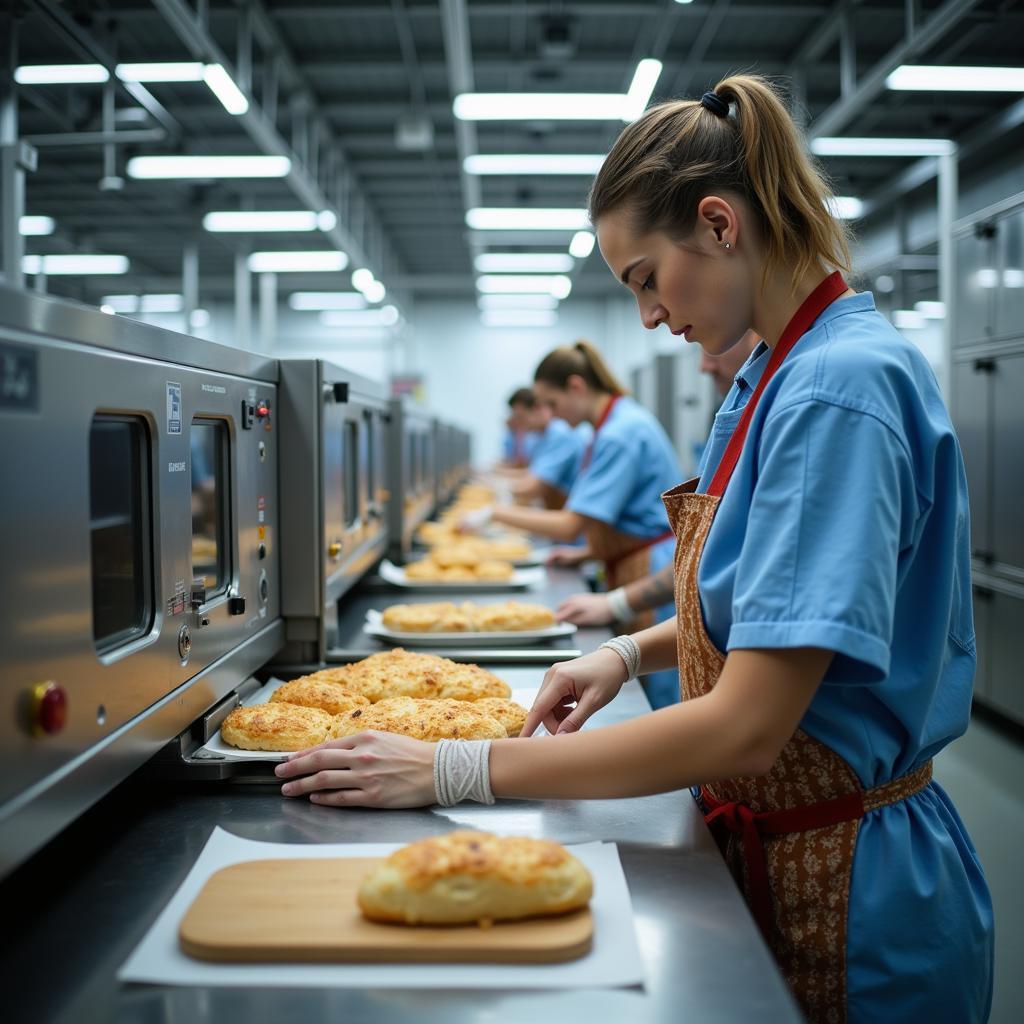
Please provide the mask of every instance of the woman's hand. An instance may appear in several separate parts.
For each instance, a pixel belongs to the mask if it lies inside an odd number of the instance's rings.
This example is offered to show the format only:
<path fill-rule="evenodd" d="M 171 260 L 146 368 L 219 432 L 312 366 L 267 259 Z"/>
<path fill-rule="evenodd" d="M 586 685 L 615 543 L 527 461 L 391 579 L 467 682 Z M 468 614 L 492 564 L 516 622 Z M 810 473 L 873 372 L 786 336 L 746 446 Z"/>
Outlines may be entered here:
<path fill-rule="evenodd" d="M 556 620 L 582 625 L 606 625 L 616 620 L 611 610 L 607 594 L 580 593 L 565 599 L 555 610 Z"/>
<path fill-rule="evenodd" d="M 282 795 L 293 797 L 309 794 L 310 802 L 334 806 L 366 806 L 382 808 L 399 808 L 429 806 L 436 802 L 433 778 L 434 744 L 390 733 L 368 731 L 350 737 L 329 741 L 309 749 L 290 754 L 287 760 L 276 767 L 275 773 L 279 778 L 291 780 L 282 785 Z"/>
<path fill-rule="evenodd" d="M 464 513 L 457 524 L 457 530 L 461 533 L 477 533 L 490 523 L 493 513 L 493 506 L 484 506 Z"/>
<path fill-rule="evenodd" d="M 542 722 L 548 732 L 555 735 L 578 731 L 591 715 L 609 703 L 618 693 L 627 678 L 626 667 L 622 659 L 612 649 L 604 648 L 582 657 L 553 666 L 546 674 L 540 691 L 527 717 L 521 736 L 529 738 Z"/>
<path fill-rule="evenodd" d="M 546 559 L 546 566 L 576 566 L 591 557 L 589 547 L 557 546 L 550 549 Z"/>

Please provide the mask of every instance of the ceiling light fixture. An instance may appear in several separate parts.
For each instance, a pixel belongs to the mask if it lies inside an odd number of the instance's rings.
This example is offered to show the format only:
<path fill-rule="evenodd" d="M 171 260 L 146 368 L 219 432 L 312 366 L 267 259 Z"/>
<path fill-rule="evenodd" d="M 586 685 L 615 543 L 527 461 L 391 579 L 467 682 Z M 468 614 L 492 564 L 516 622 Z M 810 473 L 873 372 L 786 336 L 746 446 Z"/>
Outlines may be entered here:
<path fill-rule="evenodd" d="M 291 162 L 287 157 L 255 155 L 237 156 L 205 156 L 141 156 L 130 159 L 127 164 L 127 175 L 135 179 L 189 179 L 210 180 L 226 178 L 281 178 L 287 176 L 291 169 Z"/>
<path fill-rule="evenodd" d="M 366 308 L 367 300 L 363 295 L 357 292 L 296 292 L 289 295 L 288 304 L 293 310 L 302 311 L 347 310 L 361 310 Z"/>
<path fill-rule="evenodd" d="M 349 261 L 346 253 L 339 251 L 316 250 L 314 251 L 265 251 L 252 253 L 248 258 L 249 271 L 256 273 L 323 272 L 343 271 L 347 266 Z"/>
<path fill-rule="evenodd" d="M 248 100 L 231 77 L 222 64 L 209 64 L 204 67 L 203 79 L 228 113 L 236 116 L 246 113 L 249 107 Z"/>
<path fill-rule="evenodd" d="M 578 231 L 573 237 L 569 246 L 569 254 L 576 259 L 584 259 L 588 257 L 593 250 L 595 242 L 595 235 L 590 231 Z"/>
<path fill-rule="evenodd" d="M 196 82 L 203 81 L 205 64 L 198 62 L 147 62 L 145 63 L 124 63 L 116 65 L 115 74 L 122 81 L 146 84 L 168 82 Z"/>
<path fill-rule="evenodd" d="M 478 296 L 477 305 L 482 310 L 505 310 L 524 309 L 553 310 L 558 307 L 558 299 L 549 294 L 539 293 L 515 294 L 485 294 Z"/>
<path fill-rule="evenodd" d="M 55 229 L 55 220 L 48 216 L 26 215 L 19 218 L 19 233 L 23 236 L 46 236 L 52 234 Z"/>
<path fill-rule="evenodd" d="M 1024 67 L 901 65 L 887 76 L 886 85 L 889 90 L 915 91 L 1020 92 L 1024 92 Z"/>
<path fill-rule="evenodd" d="M 479 207 L 470 209 L 466 215 L 466 223 L 470 228 L 478 230 L 579 230 L 589 226 L 589 217 L 586 209 L 564 208 L 493 208 Z"/>
<path fill-rule="evenodd" d="M 535 328 L 551 327 L 557 323 L 558 313 L 552 310 L 508 310 L 485 310 L 480 313 L 480 320 L 483 326 L 490 328 L 508 328 L 512 327 Z"/>
<path fill-rule="evenodd" d="M 573 269 L 574 261 L 570 255 L 561 253 L 490 253 L 478 255 L 473 262 L 476 271 L 483 274 L 502 273 L 567 273 Z"/>
<path fill-rule="evenodd" d="M 320 229 L 322 215 L 309 211 L 212 211 L 203 217 L 203 227 L 208 231 L 218 233 L 302 232 L 308 232 Z"/>
<path fill-rule="evenodd" d="M 571 175 L 588 176 L 596 174 L 604 162 L 604 155 L 594 154 L 573 155 L 488 154 L 468 156 L 463 163 L 465 173 L 476 176 L 493 175 Z"/>
<path fill-rule="evenodd" d="M 830 196 L 826 204 L 833 217 L 844 220 L 851 220 L 860 218 L 863 212 L 863 202 L 860 198 L 851 196 Z"/>
<path fill-rule="evenodd" d="M 15 82 L 20 85 L 80 84 L 103 83 L 109 80 L 109 72 L 102 64 L 63 64 L 61 65 L 27 65 L 16 67 L 14 74 Z"/>
<path fill-rule="evenodd" d="M 482 275 L 477 278 L 476 284 L 479 291 L 486 294 L 523 294 L 536 293 L 547 294 L 558 299 L 566 298 L 571 290 L 571 280 L 565 275 L 536 275 Z"/>
<path fill-rule="evenodd" d="M 915 311 L 927 319 L 944 319 L 946 311 L 945 303 L 941 301 L 917 301 L 914 307 Z"/>
<path fill-rule="evenodd" d="M 366 300 L 371 303 L 378 303 L 382 301 L 386 294 L 386 288 L 380 281 L 374 280 L 363 289 L 362 293 Z"/>
<path fill-rule="evenodd" d="M 58 254 L 36 255 L 23 255 L 22 262 L 22 269 L 24 273 L 31 275 L 42 273 L 47 276 L 114 275 L 127 273 L 129 266 L 128 257 L 121 255 L 89 254 Z"/>
<path fill-rule="evenodd" d="M 894 326 L 900 329 L 920 329 L 926 327 L 926 318 L 920 313 L 915 310 L 895 310 L 892 315 Z"/>
<path fill-rule="evenodd" d="M 627 94 L 625 107 L 622 118 L 625 122 L 635 120 L 642 115 L 649 102 L 662 70 L 662 62 L 652 58 L 640 60 L 636 69 Z"/>
<path fill-rule="evenodd" d="M 101 300 L 102 304 L 109 307 L 114 313 L 177 313 L 183 309 L 184 303 L 182 294 L 168 293 L 152 293 L 139 295 L 135 294 L 105 295 Z"/>
<path fill-rule="evenodd" d="M 375 280 L 373 273 L 367 268 L 358 268 L 351 273 L 351 284 L 357 291 L 364 292 Z"/>
<path fill-rule="evenodd" d="M 812 140 L 810 144 L 811 152 L 819 156 L 845 156 L 912 157 L 949 155 L 955 152 L 955 145 L 951 140 L 941 139 L 907 138 L 870 138 L 820 137 Z"/>

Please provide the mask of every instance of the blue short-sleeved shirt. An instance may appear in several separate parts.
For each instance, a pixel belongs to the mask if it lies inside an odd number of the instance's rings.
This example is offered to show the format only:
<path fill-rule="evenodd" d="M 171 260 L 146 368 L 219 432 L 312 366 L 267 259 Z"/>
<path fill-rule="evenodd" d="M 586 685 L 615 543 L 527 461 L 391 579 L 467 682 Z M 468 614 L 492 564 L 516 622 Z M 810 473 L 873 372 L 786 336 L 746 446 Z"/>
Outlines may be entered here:
<path fill-rule="evenodd" d="M 502 440 L 502 459 L 507 462 L 512 462 L 520 460 L 529 460 L 539 441 L 540 436 L 538 432 L 532 431 L 513 431 L 506 428 Z"/>
<path fill-rule="evenodd" d="M 813 646 L 837 652 L 800 726 L 846 759 L 867 788 L 914 769 L 967 729 L 976 657 L 971 602 L 968 503 L 962 454 L 927 360 L 876 311 L 870 293 L 834 301 L 797 343 L 763 393 L 734 473 L 719 506 L 699 566 L 698 583 L 707 631 L 719 650 Z M 942 788 L 933 783 L 916 797 L 867 814 L 860 827 L 851 886 L 847 957 L 850 1021 L 971 1021 L 983 1019 L 991 985 L 991 903 L 973 848 Z M 767 364 L 770 350 L 762 343 L 746 362 L 717 416 L 703 460 L 699 491 L 706 491 L 733 429 Z"/>
<path fill-rule="evenodd" d="M 625 533 L 641 538 L 657 536 L 668 529 L 669 525 L 661 494 L 681 480 L 681 470 L 669 438 L 656 418 L 628 395 L 617 400 L 607 419 L 595 436 L 589 464 L 580 471 L 571 489 L 566 507 L 578 514 L 604 522 Z"/>
<path fill-rule="evenodd" d="M 529 472 L 540 481 L 558 489 L 567 494 L 571 488 L 579 468 L 579 464 L 588 441 L 583 434 L 576 431 L 564 419 L 552 418 L 544 431 L 539 433 L 539 440 L 530 460 Z"/>

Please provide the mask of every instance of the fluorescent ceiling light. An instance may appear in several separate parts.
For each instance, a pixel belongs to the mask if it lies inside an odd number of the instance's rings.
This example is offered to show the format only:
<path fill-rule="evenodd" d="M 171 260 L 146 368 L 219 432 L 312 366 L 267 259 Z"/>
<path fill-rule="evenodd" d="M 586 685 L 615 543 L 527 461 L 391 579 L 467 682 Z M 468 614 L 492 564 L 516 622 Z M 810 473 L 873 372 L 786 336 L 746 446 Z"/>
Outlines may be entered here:
<path fill-rule="evenodd" d="M 1024 288 L 1024 269 L 1018 268 L 1006 268 L 1003 273 L 1003 283 L 1006 288 Z"/>
<path fill-rule="evenodd" d="M 390 327 L 396 325 L 399 320 L 398 310 L 392 304 L 378 309 L 369 309 L 358 311 L 339 311 L 333 310 L 322 312 L 319 319 L 324 326 L 333 327 Z"/>
<path fill-rule="evenodd" d="M 892 313 L 894 326 L 900 329 L 919 329 L 926 326 L 926 318 L 920 313 L 915 310 L 896 310 Z"/>
<path fill-rule="evenodd" d="M 489 154 L 468 156 L 462 165 L 466 173 L 472 175 L 576 175 L 587 176 L 596 174 L 606 158 L 602 154 L 580 155 L 529 155 L 519 154 L 511 155 Z"/>
<path fill-rule="evenodd" d="M 276 232 L 305 232 L 318 230 L 321 225 L 321 215 L 311 211 L 216 211 L 206 214 L 203 219 L 203 227 L 209 232 L 239 232 L 243 233 Z"/>
<path fill-rule="evenodd" d="M 595 237 L 593 233 L 589 231 L 578 231 L 573 237 L 569 246 L 569 254 L 576 259 L 584 259 L 589 256 L 594 247 L 595 241 Z"/>
<path fill-rule="evenodd" d="M 351 274 L 351 284 L 357 291 L 364 292 L 375 280 L 374 276 L 370 270 L 366 268 L 358 268 Z"/>
<path fill-rule="evenodd" d="M 248 258 L 249 270 L 256 273 L 272 272 L 277 273 L 300 272 L 333 272 L 345 270 L 349 262 L 347 254 L 341 251 L 316 250 L 312 251 L 264 251 L 252 253 Z"/>
<path fill-rule="evenodd" d="M 500 120 L 633 120 L 626 112 L 630 109 L 626 95 L 615 93 L 465 93 L 456 96 L 453 105 L 453 113 L 457 119 L 467 121 Z"/>
<path fill-rule="evenodd" d="M 999 280 L 999 276 L 998 271 L 994 268 L 980 268 L 975 275 L 976 284 L 982 288 L 994 288 L 998 286 Z"/>
<path fill-rule="evenodd" d="M 114 315 L 117 311 L 108 305 L 100 305 L 100 311 L 106 314 L 110 315 Z"/>
<path fill-rule="evenodd" d="M 480 315 L 481 323 L 486 327 L 496 328 L 513 327 L 520 327 L 537 328 L 554 326 L 557 322 L 558 316 L 555 311 L 535 309 L 537 310 L 484 310 Z"/>
<path fill-rule="evenodd" d="M 171 313 L 180 312 L 183 308 L 184 302 L 182 294 L 168 293 L 138 294 L 107 295 L 102 298 L 102 304 L 109 307 L 114 313 Z"/>
<path fill-rule="evenodd" d="M 47 255 L 25 255 L 22 259 L 22 269 L 24 273 L 32 275 L 42 273 L 47 276 L 108 275 L 118 275 L 126 273 L 129 268 L 128 258 L 122 255 L 84 254 L 49 254 Z"/>
<path fill-rule="evenodd" d="M 858 219 L 863 213 L 863 201 L 857 197 L 847 196 L 830 196 L 827 202 L 828 208 L 833 217 L 845 220 Z"/>
<path fill-rule="evenodd" d="M 560 299 L 566 297 L 571 289 L 571 282 L 568 277 L 561 275 L 483 275 L 478 277 L 476 283 L 479 291 L 486 294 L 502 293 L 506 294 L 535 293 L 547 294 Z"/>
<path fill-rule="evenodd" d="M 306 311 L 339 310 L 360 310 L 366 308 L 367 300 L 363 295 L 357 292 L 296 292 L 289 295 L 288 304 L 293 310 Z"/>
<path fill-rule="evenodd" d="M 646 108 L 662 71 L 662 63 L 656 59 L 648 58 L 640 61 L 636 69 L 626 97 L 626 106 L 623 115 L 623 120 L 631 121 L 639 118 Z"/>
<path fill-rule="evenodd" d="M 885 85 L 892 90 L 1006 92 L 1024 92 L 1024 67 L 902 65 L 889 74 Z"/>
<path fill-rule="evenodd" d="M 19 233 L 23 236 L 44 236 L 52 234 L 55 228 L 55 222 L 53 217 L 26 215 L 19 218 Z"/>
<path fill-rule="evenodd" d="M 486 274 L 493 273 L 566 273 L 572 270 L 574 262 L 570 255 L 561 253 L 492 253 L 478 255 L 473 262 L 477 272 Z"/>
<path fill-rule="evenodd" d="M 477 300 L 478 307 L 482 310 L 506 310 L 523 309 L 554 310 L 558 305 L 558 299 L 549 294 L 538 293 L 528 294 L 499 294 L 481 294 Z"/>
<path fill-rule="evenodd" d="M 121 81 L 143 83 L 180 82 L 194 82 L 203 81 L 204 73 L 204 64 L 197 62 L 148 62 L 144 63 L 124 63 L 116 65 L 115 74 Z"/>
<path fill-rule="evenodd" d="M 471 208 L 466 215 L 466 223 L 470 228 L 478 230 L 578 230 L 589 226 L 589 219 L 586 209 L 564 208 Z"/>
<path fill-rule="evenodd" d="M 65 64 L 63 65 L 28 65 L 17 67 L 14 73 L 15 81 L 21 85 L 71 84 L 103 83 L 109 80 L 109 72 L 102 64 Z"/>
<path fill-rule="evenodd" d="M 203 76 L 204 80 L 211 90 L 222 104 L 227 112 L 235 116 L 243 114 L 248 110 L 249 104 L 247 99 L 222 64 L 209 64 L 205 67 Z"/>
<path fill-rule="evenodd" d="M 127 164 L 127 174 L 134 179 L 200 179 L 205 180 L 227 178 L 279 178 L 287 176 L 291 168 L 290 159 L 282 156 L 144 156 L 131 158 Z"/>
<path fill-rule="evenodd" d="M 915 311 L 919 313 L 924 317 L 928 319 L 944 319 L 946 310 L 944 302 L 938 301 L 919 301 L 915 303 Z"/>
<path fill-rule="evenodd" d="M 955 150 L 955 145 L 952 141 L 943 139 L 901 138 L 866 138 L 821 137 L 811 140 L 810 147 L 813 154 L 820 156 L 864 156 L 897 157 L 935 156 L 952 154 Z"/>
<path fill-rule="evenodd" d="M 386 294 L 386 288 L 381 282 L 374 280 L 364 287 L 362 293 L 366 300 L 371 303 L 378 303 L 382 301 Z"/>

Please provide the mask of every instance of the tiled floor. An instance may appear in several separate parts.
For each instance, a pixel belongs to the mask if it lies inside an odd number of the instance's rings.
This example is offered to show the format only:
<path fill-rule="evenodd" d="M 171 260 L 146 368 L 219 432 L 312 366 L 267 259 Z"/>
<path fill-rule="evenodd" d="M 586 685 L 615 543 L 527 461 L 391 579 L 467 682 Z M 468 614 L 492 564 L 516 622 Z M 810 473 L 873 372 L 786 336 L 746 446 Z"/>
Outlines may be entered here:
<path fill-rule="evenodd" d="M 994 1000 L 990 1024 L 1016 1024 L 1024 1019 L 1024 878 L 1020 867 L 1024 864 L 1024 745 L 976 714 L 966 735 L 946 749 L 935 759 L 936 777 L 951 796 L 977 848 L 992 893 L 996 925 L 996 960 Z"/>

